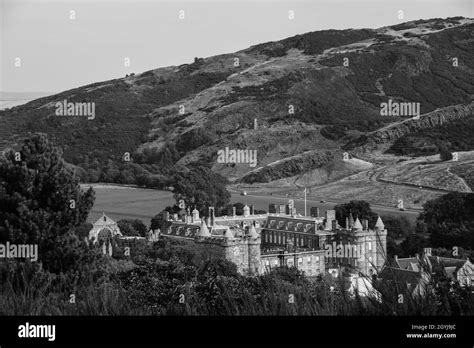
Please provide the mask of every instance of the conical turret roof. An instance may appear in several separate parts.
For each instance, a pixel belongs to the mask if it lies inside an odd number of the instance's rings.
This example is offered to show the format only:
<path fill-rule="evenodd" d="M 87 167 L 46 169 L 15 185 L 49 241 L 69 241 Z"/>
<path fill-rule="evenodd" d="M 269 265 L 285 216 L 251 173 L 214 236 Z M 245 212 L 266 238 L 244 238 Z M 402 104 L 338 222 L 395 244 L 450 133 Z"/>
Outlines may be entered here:
<path fill-rule="evenodd" d="M 204 220 L 202 220 L 201 227 L 199 232 L 199 236 L 206 237 L 210 236 L 210 233 L 206 224 Z"/>
<path fill-rule="evenodd" d="M 385 227 L 381 218 L 380 217 L 379 215 L 376 223 L 375 226 L 375 228 L 380 229 L 382 229 L 382 231 Z"/>
<path fill-rule="evenodd" d="M 227 228 L 224 232 L 224 237 L 228 239 L 231 238 L 235 237 L 234 236 L 233 233 L 229 227 L 227 227 Z"/>
<path fill-rule="evenodd" d="M 252 224 L 250 227 L 249 232 L 249 236 L 254 237 L 254 238 L 259 236 L 258 235 L 258 234 L 256 230 L 254 225 Z"/>
<path fill-rule="evenodd" d="M 362 230 L 363 228 L 363 227 L 359 219 L 357 217 L 356 220 L 353 226 L 354 229 L 358 230 Z"/>

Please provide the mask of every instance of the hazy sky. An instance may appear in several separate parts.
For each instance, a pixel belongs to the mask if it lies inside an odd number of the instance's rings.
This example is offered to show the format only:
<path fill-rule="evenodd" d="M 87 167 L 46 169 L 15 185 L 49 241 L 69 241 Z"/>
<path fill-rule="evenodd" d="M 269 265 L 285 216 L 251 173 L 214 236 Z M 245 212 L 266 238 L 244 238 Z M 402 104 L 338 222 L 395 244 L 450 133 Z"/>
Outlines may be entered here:
<path fill-rule="evenodd" d="M 277 40 L 294 35 L 323 29 L 374 28 L 410 20 L 456 16 L 473 17 L 473 0 L 359 0 L 257 1 L 202 1 L 112 0 L 92 1 L 0 0 L 0 91 L 19 92 L 57 92 L 95 82 L 121 77 L 130 72 L 137 73 L 164 66 L 191 63 L 194 57 L 204 57 L 236 51 L 258 43 Z M 404 10 L 404 20 L 398 20 L 398 10 Z M 294 20 L 289 19 L 288 10 L 294 10 Z M 184 10 L 185 19 L 179 19 L 179 10 Z M 123 66 L 127 56 L 130 60 L 130 67 Z M 75 19 L 71 19 L 71 11 L 75 11 Z M 21 59 L 20 66 L 16 67 L 17 58 Z"/>

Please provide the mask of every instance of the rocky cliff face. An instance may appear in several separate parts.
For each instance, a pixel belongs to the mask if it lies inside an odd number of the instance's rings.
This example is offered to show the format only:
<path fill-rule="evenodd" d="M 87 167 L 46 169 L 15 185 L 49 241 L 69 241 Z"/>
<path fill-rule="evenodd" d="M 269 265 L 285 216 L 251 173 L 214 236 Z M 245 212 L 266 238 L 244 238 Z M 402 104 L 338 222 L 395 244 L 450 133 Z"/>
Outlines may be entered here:
<path fill-rule="evenodd" d="M 471 103 L 445 107 L 420 116 L 419 119 L 411 118 L 382 128 L 378 130 L 364 135 L 348 143 L 344 148 L 348 150 L 353 150 L 356 152 L 368 152 L 376 150 L 380 150 L 388 148 L 394 142 L 401 137 L 421 130 L 440 126 L 453 121 L 474 117 L 474 102 Z"/>
<path fill-rule="evenodd" d="M 273 181 L 282 178 L 290 177 L 307 171 L 321 167 L 335 159 L 335 154 L 329 150 L 322 153 L 315 151 L 309 151 L 302 154 L 285 159 L 256 170 L 244 176 L 240 181 L 244 183 L 264 183 Z"/>

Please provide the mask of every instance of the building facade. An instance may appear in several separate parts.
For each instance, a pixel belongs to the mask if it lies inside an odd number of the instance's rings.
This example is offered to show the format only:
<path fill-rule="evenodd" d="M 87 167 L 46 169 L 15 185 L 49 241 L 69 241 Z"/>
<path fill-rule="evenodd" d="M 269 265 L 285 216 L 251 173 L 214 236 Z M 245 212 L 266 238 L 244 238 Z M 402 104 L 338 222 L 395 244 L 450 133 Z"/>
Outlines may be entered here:
<path fill-rule="evenodd" d="M 240 273 L 260 274 L 279 266 L 293 266 L 305 272 L 306 276 L 315 276 L 329 272 L 336 275 L 343 271 L 369 275 L 382 270 L 386 257 L 386 230 L 380 217 L 373 229 L 369 229 L 367 222 L 348 218 L 346 226 L 342 227 L 337 223 L 334 210 L 327 210 L 324 217 L 320 217 L 318 207 L 311 208 L 311 217 L 298 215 L 291 202 L 287 205 L 270 205 L 268 214 L 253 214 L 253 207 L 244 206 L 243 215 L 236 215 L 235 210 L 231 216 L 215 217 L 213 206 L 209 208 L 209 216 L 202 220 L 197 210 L 184 212 L 180 217 L 177 213 L 172 217 L 166 212 L 164 218 L 165 222 L 159 238 L 177 238 L 192 244 L 198 252 L 206 254 L 210 258 L 223 258 L 235 263 Z M 355 251 L 348 254 L 348 250 Z"/>

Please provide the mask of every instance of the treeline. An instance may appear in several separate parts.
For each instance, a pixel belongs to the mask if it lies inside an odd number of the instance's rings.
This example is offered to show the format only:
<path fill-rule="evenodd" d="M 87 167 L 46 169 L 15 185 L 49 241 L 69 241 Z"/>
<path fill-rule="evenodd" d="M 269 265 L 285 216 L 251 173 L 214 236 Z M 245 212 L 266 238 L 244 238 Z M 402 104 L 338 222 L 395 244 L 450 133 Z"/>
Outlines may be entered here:
<path fill-rule="evenodd" d="M 458 257 L 469 258 L 474 261 L 474 216 L 472 212 L 474 208 L 474 194 L 467 193 L 450 193 L 437 199 L 425 203 L 423 211 L 414 223 L 402 216 L 380 215 L 388 232 L 387 239 L 387 254 L 391 259 L 396 255 L 400 257 L 409 257 L 418 254 L 422 254 L 424 248 L 432 247 L 434 255 L 454 257 L 453 248 L 455 248 Z M 354 219 L 359 218 L 359 220 L 365 219 L 369 220 L 369 227 L 373 228 L 378 216 L 371 208 L 369 202 L 353 200 L 348 203 L 336 205 L 335 209 L 337 222 L 344 227 L 346 223 L 346 217 L 352 214 Z"/>

